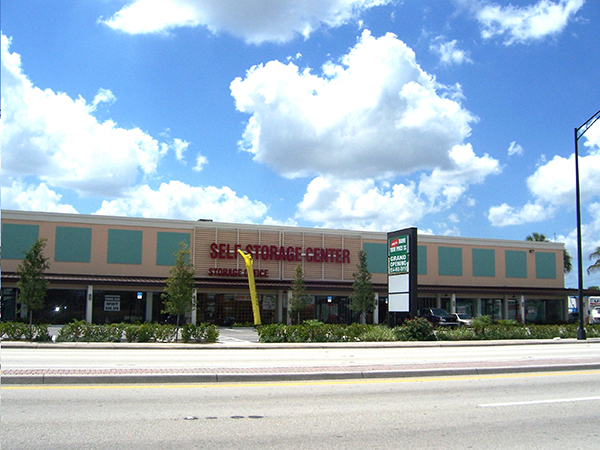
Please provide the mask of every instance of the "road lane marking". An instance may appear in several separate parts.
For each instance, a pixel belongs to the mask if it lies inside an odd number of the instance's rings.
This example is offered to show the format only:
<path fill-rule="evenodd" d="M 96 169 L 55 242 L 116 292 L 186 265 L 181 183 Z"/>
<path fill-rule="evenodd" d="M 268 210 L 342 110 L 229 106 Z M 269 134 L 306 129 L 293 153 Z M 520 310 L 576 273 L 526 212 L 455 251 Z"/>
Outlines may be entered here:
<path fill-rule="evenodd" d="M 494 374 L 484 375 L 444 376 L 394 378 L 353 379 L 347 380 L 319 380 L 244 382 L 234 383 L 229 382 L 215 383 L 192 383 L 186 384 L 182 383 L 162 384 L 111 384 L 96 385 L 90 384 L 74 385 L 1 385 L 0 390 L 75 390 L 130 389 L 166 389 L 199 388 L 223 388 L 269 386 L 273 387 L 282 386 L 308 386 L 331 385 L 374 384 L 409 383 L 444 381 L 457 381 L 474 380 L 520 378 L 559 376 L 595 374 L 600 374 L 600 370 L 589 370 L 585 371 L 565 371 L 533 373 Z"/>
<path fill-rule="evenodd" d="M 596 401 L 600 400 L 600 397 L 585 397 L 581 398 L 554 399 L 531 401 L 512 402 L 500 403 L 482 404 L 477 406 L 484 408 L 495 407 L 527 406 L 530 405 L 548 404 L 557 403 L 569 403 L 589 401 Z"/>

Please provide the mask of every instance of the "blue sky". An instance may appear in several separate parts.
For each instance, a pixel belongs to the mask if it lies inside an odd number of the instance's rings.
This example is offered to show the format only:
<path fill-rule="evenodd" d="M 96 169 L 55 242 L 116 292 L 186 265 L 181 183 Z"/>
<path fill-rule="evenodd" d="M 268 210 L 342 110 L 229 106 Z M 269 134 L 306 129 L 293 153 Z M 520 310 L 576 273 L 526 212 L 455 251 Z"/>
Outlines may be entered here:
<path fill-rule="evenodd" d="M 600 3 L 592 0 L 516 0 L 512 2 L 471 0 L 91 0 L 3 0 L 2 5 L 2 209 L 11 209 L 181 219 L 209 218 L 218 221 L 388 231 L 411 226 L 432 234 L 521 240 L 534 231 L 563 242 L 575 257 L 574 130 L 600 109 Z M 600 245 L 600 124 L 595 124 L 580 140 L 585 256 Z M 600 274 L 585 277 L 585 285 L 600 285 Z M 575 274 L 567 276 L 567 286 L 576 286 Z"/>

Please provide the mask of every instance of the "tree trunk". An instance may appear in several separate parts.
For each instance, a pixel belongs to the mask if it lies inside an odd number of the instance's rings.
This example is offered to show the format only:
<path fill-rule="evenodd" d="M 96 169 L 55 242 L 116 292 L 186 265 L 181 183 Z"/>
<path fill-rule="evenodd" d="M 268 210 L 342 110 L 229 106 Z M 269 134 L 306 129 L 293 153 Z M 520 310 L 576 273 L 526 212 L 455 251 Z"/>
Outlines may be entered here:
<path fill-rule="evenodd" d="M 29 311 L 29 340 L 32 341 L 33 339 L 33 332 L 32 319 L 33 311 L 31 308 Z"/>

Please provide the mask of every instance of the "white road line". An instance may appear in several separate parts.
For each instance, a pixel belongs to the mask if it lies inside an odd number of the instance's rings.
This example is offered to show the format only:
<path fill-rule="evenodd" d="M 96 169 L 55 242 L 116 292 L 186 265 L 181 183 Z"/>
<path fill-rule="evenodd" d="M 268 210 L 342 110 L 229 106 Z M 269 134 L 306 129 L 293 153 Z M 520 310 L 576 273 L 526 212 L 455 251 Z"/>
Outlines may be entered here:
<path fill-rule="evenodd" d="M 497 407 L 518 406 L 522 406 L 542 404 L 561 403 L 576 402 L 591 401 L 595 401 L 600 400 L 600 397 L 587 397 L 583 398 L 557 399 L 555 399 L 532 401 L 514 402 L 500 403 L 482 404 L 478 406 L 484 408 L 489 407 Z"/>

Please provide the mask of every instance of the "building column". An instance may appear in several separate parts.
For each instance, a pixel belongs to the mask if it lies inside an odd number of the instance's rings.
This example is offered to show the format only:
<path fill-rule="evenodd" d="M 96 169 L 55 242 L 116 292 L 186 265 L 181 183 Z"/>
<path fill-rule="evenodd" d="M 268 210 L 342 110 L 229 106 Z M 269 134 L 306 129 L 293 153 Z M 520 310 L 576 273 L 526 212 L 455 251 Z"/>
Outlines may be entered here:
<path fill-rule="evenodd" d="M 196 303 L 197 297 L 197 290 L 195 287 L 192 292 L 192 299 L 191 320 L 191 324 L 196 325 L 197 325 L 197 307 Z"/>
<path fill-rule="evenodd" d="M 150 292 L 146 292 L 146 310 L 145 321 L 148 322 L 152 322 L 153 304 L 153 292 L 149 291 Z"/>
<path fill-rule="evenodd" d="M 290 304 L 290 300 L 291 300 L 293 295 L 291 291 L 290 289 L 287 294 L 287 305 L 288 303 L 286 323 L 290 326 L 292 322 L 290 314 L 290 310 L 289 306 Z"/>
<path fill-rule="evenodd" d="M 477 298 L 476 301 L 476 306 L 475 317 L 481 316 L 482 314 L 481 301 L 482 303 L 481 298 Z"/>
<path fill-rule="evenodd" d="M 453 293 L 451 295 L 451 301 L 450 310 L 449 312 L 453 314 L 456 313 L 456 295 L 457 294 Z"/>
<path fill-rule="evenodd" d="M 375 295 L 373 315 L 373 324 L 377 325 L 378 323 L 379 325 L 379 294 L 380 293 L 376 292 Z"/>
<path fill-rule="evenodd" d="M 508 295 L 504 295 L 503 301 L 502 318 L 502 319 L 507 320 L 508 318 Z"/>
<path fill-rule="evenodd" d="M 283 321 L 283 292 L 284 291 L 280 290 L 277 292 L 276 313 L 276 322 L 278 323 L 282 323 Z"/>
<path fill-rule="evenodd" d="M 436 296 L 436 308 L 441 308 L 441 294 L 438 293 Z"/>
<path fill-rule="evenodd" d="M 87 291 L 86 302 L 86 310 L 85 319 L 87 323 L 92 323 L 93 301 L 93 285 L 88 285 Z"/>
<path fill-rule="evenodd" d="M 519 314 L 521 319 L 521 323 L 525 324 L 525 296 L 523 295 L 521 295 L 519 299 Z"/>

